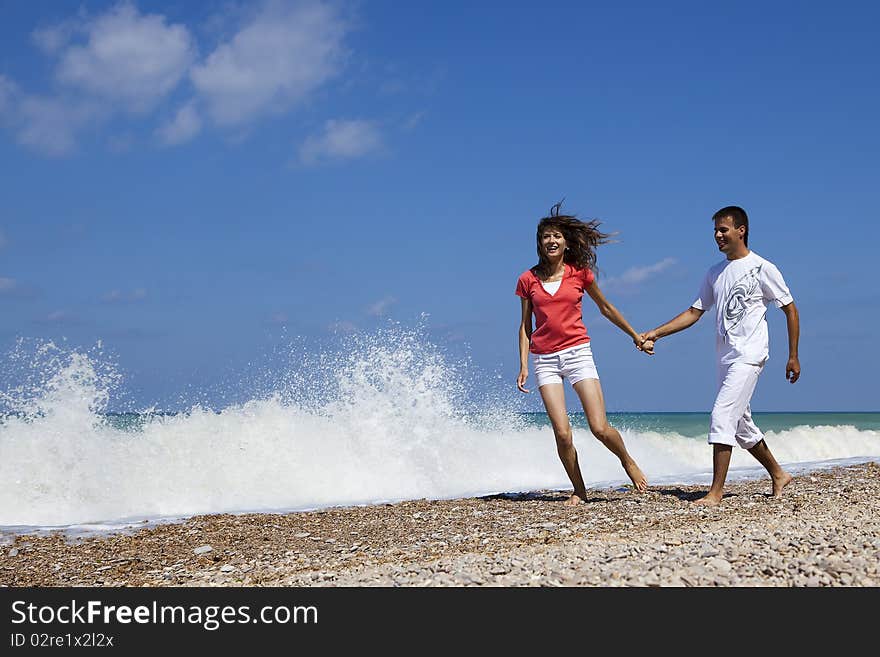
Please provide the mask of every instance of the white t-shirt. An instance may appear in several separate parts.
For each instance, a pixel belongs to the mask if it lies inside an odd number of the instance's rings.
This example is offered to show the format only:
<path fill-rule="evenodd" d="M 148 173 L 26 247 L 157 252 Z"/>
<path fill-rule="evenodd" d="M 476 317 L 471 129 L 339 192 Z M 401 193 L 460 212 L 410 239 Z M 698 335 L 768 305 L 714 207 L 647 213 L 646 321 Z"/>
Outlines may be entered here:
<path fill-rule="evenodd" d="M 766 318 L 767 306 L 772 302 L 781 307 L 794 301 L 780 272 L 774 264 L 751 251 L 747 256 L 734 260 L 724 260 L 709 269 L 700 289 L 699 296 L 691 306 L 704 312 L 716 305 L 716 346 L 719 363 L 723 365 L 735 362 L 761 364 L 769 358 L 769 336 Z"/>

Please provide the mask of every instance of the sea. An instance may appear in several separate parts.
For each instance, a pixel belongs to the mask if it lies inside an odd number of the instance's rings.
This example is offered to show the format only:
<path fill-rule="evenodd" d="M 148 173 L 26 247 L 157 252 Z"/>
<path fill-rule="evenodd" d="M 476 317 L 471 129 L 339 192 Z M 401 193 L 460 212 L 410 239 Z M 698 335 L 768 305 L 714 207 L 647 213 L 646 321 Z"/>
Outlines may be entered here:
<path fill-rule="evenodd" d="M 485 393 L 494 388 L 465 361 L 454 360 L 418 332 L 396 330 L 381 334 L 354 336 L 337 350 L 294 354 L 236 401 L 213 407 L 198 403 L 175 409 L 148 408 L 113 410 L 114 400 L 127 384 L 100 352 L 72 349 L 49 342 L 18 346 L 4 361 L 0 405 L 0 533 L 23 533 L 62 530 L 72 533 L 100 533 L 156 523 L 176 522 L 198 514 L 305 511 L 339 506 L 372 505 L 414 499 L 443 499 L 571 488 L 557 455 L 552 432 L 545 413 L 523 411 L 519 397 Z M 880 412 L 760 412 L 753 414 L 778 460 L 793 474 L 880 459 Z M 708 485 L 711 479 L 711 450 L 706 441 L 709 417 L 707 412 L 611 412 L 608 416 L 652 485 Z M 590 434 L 582 413 L 570 411 L 581 468 L 588 488 L 621 488 L 630 483 L 616 458 Z M 766 473 L 745 450 L 733 451 L 729 480 L 765 477 Z"/>

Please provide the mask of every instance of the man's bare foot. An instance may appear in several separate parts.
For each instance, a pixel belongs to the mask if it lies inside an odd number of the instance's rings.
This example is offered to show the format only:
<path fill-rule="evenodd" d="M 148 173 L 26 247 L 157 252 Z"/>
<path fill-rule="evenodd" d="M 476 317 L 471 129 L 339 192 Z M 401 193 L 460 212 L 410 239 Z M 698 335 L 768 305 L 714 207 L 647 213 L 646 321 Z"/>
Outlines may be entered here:
<path fill-rule="evenodd" d="M 564 502 L 564 505 L 569 506 L 576 506 L 581 503 L 585 502 L 586 498 L 586 493 L 582 496 L 574 493 Z"/>
<path fill-rule="evenodd" d="M 635 462 L 631 460 L 629 462 L 625 462 L 622 464 L 627 474 L 632 481 L 633 485 L 638 492 L 643 492 L 647 490 L 648 484 L 645 476 L 641 470 Z"/>
<path fill-rule="evenodd" d="M 693 502 L 696 505 L 705 506 L 710 507 L 720 505 L 722 497 L 720 495 L 708 494 L 703 497 L 698 499 Z"/>
<path fill-rule="evenodd" d="M 771 477 L 772 481 L 772 497 L 781 497 L 783 489 L 793 480 L 793 476 L 783 470 L 782 475 L 775 477 Z"/>

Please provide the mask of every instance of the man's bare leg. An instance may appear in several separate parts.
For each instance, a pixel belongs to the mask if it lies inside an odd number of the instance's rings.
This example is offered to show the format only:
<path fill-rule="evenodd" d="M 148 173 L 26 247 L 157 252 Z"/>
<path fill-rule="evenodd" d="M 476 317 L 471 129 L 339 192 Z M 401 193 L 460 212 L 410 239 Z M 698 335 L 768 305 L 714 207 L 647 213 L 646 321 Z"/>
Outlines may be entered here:
<path fill-rule="evenodd" d="M 772 482 L 772 497 L 781 497 L 783 489 L 792 481 L 793 477 L 780 466 L 770 451 L 764 439 L 747 451 L 763 465 L 770 475 Z"/>
<path fill-rule="evenodd" d="M 693 503 L 700 505 L 707 506 L 713 506 L 717 505 L 721 502 L 723 495 L 723 490 L 732 454 L 732 446 L 714 443 L 713 446 L 713 480 L 709 491 L 704 497 L 697 500 Z"/>

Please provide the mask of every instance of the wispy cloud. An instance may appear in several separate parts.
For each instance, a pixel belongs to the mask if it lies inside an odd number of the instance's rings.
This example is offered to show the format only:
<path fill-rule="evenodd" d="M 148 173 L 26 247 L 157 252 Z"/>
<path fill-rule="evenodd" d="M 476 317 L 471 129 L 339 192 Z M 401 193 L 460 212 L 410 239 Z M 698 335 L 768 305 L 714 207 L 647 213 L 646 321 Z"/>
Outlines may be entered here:
<path fill-rule="evenodd" d="M 302 101 L 311 93 L 339 72 L 345 53 L 342 40 L 350 28 L 335 5 L 309 1 L 291 3 L 276 1 L 269 2 L 229 40 L 219 45 L 204 61 L 192 68 L 191 79 L 200 100 L 216 123 L 222 125 L 239 125 L 261 115 L 284 112 Z"/>
<path fill-rule="evenodd" d="M 656 263 L 647 266 L 633 267 L 624 271 L 621 275 L 608 278 L 602 284 L 603 289 L 608 290 L 626 290 L 631 289 L 664 271 L 667 270 L 677 263 L 676 258 L 668 257 Z"/>
<path fill-rule="evenodd" d="M 419 111 L 406 119 L 403 123 L 403 130 L 408 132 L 413 130 L 419 126 L 426 115 L 426 111 Z"/>
<path fill-rule="evenodd" d="M 179 109 L 173 119 L 159 128 L 156 133 L 160 140 L 165 145 L 174 145 L 188 141 L 200 132 L 202 126 L 202 122 L 194 103 L 190 102 Z"/>
<path fill-rule="evenodd" d="M 80 27 L 86 36 L 85 42 L 65 45 L 58 50 L 59 60 L 55 75 L 60 82 L 102 99 L 113 102 L 130 111 L 142 112 L 151 108 L 162 98 L 172 91 L 186 74 L 196 55 L 195 42 L 186 26 L 179 24 L 168 24 L 164 16 L 156 14 L 141 14 L 134 5 L 123 2 Z M 54 46 L 60 37 L 54 35 L 49 40 Z"/>
<path fill-rule="evenodd" d="M 23 299 L 32 298 L 38 296 L 38 290 L 31 286 L 22 283 L 15 278 L 7 277 L 0 277 L 0 297 L 14 298 Z"/>
<path fill-rule="evenodd" d="M 102 296 L 102 300 L 106 303 L 132 303 L 144 300 L 147 296 L 147 291 L 143 288 L 137 288 L 130 291 L 122 291 L 118 289 L 114 289 Z"/>
<path fill-rule="evenodd" d="M 63 156 L 74 150 L 78 133 L 87 126 L 100 121 L 108 116 L 107 108 L 88 100 L 74 100 L 57 97 L 29 96 L 23 96 L 17 107 L 16 123 L 18 142 L 50 156 Z"/>
<path fill-rule="evenodd" d="M 64 310 L 56 310 L 34 320 L 34 323 L 52 325 L 71 325 L 80 323 L 79 318 L 68 311 Z"/>
<path fill-rule="evenodd" d="M 390 307 L 394 305 L 398 300 L 392 296 L 386 296 L 367 307 L 367 314 L 374 316 L 381 316 L 386 315 Z"/>
<path fill-rule="evenodd" d="M 21 88 L 13 79 L 0 74 L 0 118 L 15 134 L 18 142 L 52 157 L 71 153 L 87 129 L 97 129 L 123 118 L 138 121 L 154 121 L 157 116 L 169 116 L 167 101 L 188 87 L 187 96 L 170 117 L 152 130 L 159 144 L 171 146 L 189 141 L 209 126 L 242 130 L 265 116 L 288 113 L 308 99 L 317 89 L 341 73 L 347 54 L 344 40 L 353 25 L 343 14 L 344 3 L 319 0 L 265 0 L 255 8 L 231 6 L 224 10 L 227 35 L 201 59 L 194 29 L 160 14 L 141 10 L 132 2 L 125 0 L 94 16 L 82 10 L 67 20 L 39 28 L 30 35 L 33 43 L 52 62 L 55 90 L 40 95 Z"/>
<path fill-rule="evenodd" d="M 362 120 L 328 120 L 320 134 L 309 136 L 299 149 L 299 156 L 301 163 L 309 166 L 329 161 L 353 159 L 367 155 L 380 149 L 382 145 L 381 135 L 373 122 Z"/>
<path fill-rule="evenodd" d="M 54 76 L 58 88 L 51 94 L 41 95 L 29 93 L 8 78 L 0 78 L 0 110 L 15 133 L 19 143 L 51 156 L 63 156 L 74 150 L 79 135 L 86 128 L 102 124 L 118 114 L 143 114 L 151 110 L 183 80 L 196 56 L 195 43 L 186 26 L 169 24 L 163 15 L 142 13 L 130 2 L 121 2 L 103 13 L 91 18 L 81 15 L 53 26 L 44 27 L 32 33 L 32 39 L 39 49 L 55 60 Z"/>
<path fill-rule="evenodd" d="M 80 11 L 80 15 L 65 20 L 59 23 L 54 24 L 35 29 L 31 34 L 31 38 L 35 45 L 46 55 L 55 55 L 72 40 L 76 33 L 81 30 L 84 16 Z"/>
<path fill-rule="evenodd" d="M 19 93 L 18 85 L 11 79 L 0 73 L 0 117 L 4 117 L 8 118 L 13 108 L 14 103 Z"/>

